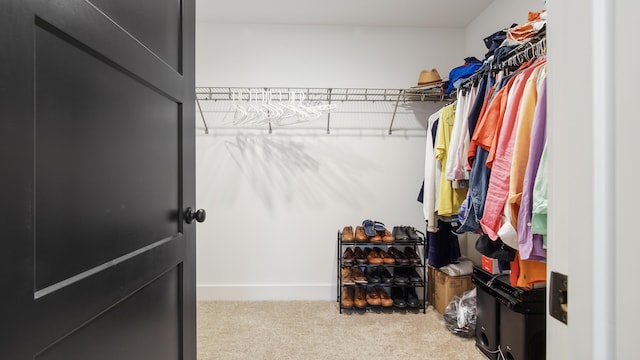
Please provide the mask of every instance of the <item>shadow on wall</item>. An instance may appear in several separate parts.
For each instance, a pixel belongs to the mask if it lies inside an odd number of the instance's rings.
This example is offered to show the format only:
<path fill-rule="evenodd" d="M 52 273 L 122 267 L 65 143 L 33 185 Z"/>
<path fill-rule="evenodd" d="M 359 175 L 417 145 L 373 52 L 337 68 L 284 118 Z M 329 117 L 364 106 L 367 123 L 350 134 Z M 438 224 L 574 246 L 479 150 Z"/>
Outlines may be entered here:
<path fill-rule="evenodd" d="M 359 207 L 357 199 L 345 203 L 344 199 L 348 199 L 356 192 L 362 193 L 363 189 L 356 178 L 358 174 L 366 177 L 367 169 L 374 169 L 374 162 L 351 151 L 342 151 L 331 138 L 306 138 L 302 141 L 290 136 L 238 136 L 224 142 L 227 151 L 253 189 L 255 194 L 269 209 L 273 209 L 279 203 L 303 202 L 312 207 L 321 207 L 327 205 L 327 201 L 334 203 L 338 201 L 346 206 Z M 236 186 L 234 191 L 243 191 Z"/>

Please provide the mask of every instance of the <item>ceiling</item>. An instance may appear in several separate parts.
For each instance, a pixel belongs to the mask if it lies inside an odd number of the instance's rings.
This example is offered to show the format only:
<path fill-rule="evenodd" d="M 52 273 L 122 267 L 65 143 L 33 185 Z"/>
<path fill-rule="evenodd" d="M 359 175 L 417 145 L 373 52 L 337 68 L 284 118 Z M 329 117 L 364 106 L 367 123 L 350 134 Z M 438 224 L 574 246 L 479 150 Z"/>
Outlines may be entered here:
<path fill-rule="evenodd" d="M 408 27 L 437 27 L 464 28 L 484 10 L 494 0 L 196 0 L 196 21 L 224 24 L 287 24 L 310 25 L 334 25 Z"/>

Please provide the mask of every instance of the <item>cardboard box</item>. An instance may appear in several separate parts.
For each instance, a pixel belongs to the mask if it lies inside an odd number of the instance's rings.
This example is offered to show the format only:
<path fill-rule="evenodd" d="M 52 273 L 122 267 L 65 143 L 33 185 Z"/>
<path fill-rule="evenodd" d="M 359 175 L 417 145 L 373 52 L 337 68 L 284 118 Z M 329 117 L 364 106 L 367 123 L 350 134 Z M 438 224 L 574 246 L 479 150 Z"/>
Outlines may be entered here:
<path fill-rule="evenodd" d="M 427 300 L 441 315 L 454 297 L 464 294 L 465 292 L 474 288 L 471 275 L 459 276 L 454 277 L 430 266 L 428 267 L 427 290 Z"/>
<path fill-rule="evenodd" d="M 487 272 L 491 274 L 500 274 L 498 260 L 482 255 L 481 259 L 482 263 L 482 269 Z"/>

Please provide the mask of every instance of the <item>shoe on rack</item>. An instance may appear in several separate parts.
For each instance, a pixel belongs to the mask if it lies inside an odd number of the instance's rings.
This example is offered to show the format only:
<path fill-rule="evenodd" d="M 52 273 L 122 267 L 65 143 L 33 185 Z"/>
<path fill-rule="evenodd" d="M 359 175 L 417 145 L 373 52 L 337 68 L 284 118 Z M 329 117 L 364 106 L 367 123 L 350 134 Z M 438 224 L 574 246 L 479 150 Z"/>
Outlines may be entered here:
<path fill-rule="evenodd" d="M 371 237 L 375 236 L 376 235 L 376 231 L 383 231 L 385 228 L 384 224 L 380 222 L 367 219 L 362 222 L 366 236 Z"/>
<path fill-rule="evenodd" d="M 420 307 L 420 303 L 416 291 L 414 287 L 409 287 L 404 289 L 405 291 L 406 301 L 409 307 L 413 308 L 417 308 Z"/>
<path fill-rule="evenodd" d="M 355 255 L 353 251 L 349 246 L 348 248 L 346 248 L 342 256 L 342 264 L 348 266 L 350 266 L 354 264 L 355 260 Z"/>
<path fill-rule="evenodd" d="M 395 258 L 391 257 L 386 251 L 380 248 L 376 247 L 373 248 L 373 249 L 378 252 L 379 255 L 382 260 L 382 263 L 390 265 L 395 264 Z"/>
<path fill-rule="evenodd" d="M 376 267 L 376 271 L 379 277 L 382 284 L 386 284 L 389 285 L 393 283 L 393 277 L 386 267 L 380 265 Z"/>
<path fill-rule="evenodd" d="M 398 308 L 403 309 L 407 307 L 407 301 L 406 301 L 403 289 L 399 287 L 391 287 L 390 295 L 393 301 L 395 307 Z"/>
<path fill-rule="evenodd" d="M 388 254 L 389 254 L 395 258 L 395 263 L 399 265 L 408 265 L 411 263 L 406 254 L 400 251 L 396 248 L 392 246 L 388 248 Z"/>
<path fill-rule="evenodd" d="M 377 267 L 374 267 L 366 269 L 366 274 L 367 280 L 369 284 L 377 284 L 381 282 L 381 277 L 377 270 Z"/>
<path fill-rule="evenodd" d="M 354 301 L 354 305 L 359 308 L 365 308 L 367 305 L 367 303 L 365 295 L 365 287 L 357 286 L 355 288 Z"/>
<path fill-rule="evenodd" d="M 410 240 L 414 242 L 418 242 L 421 238 L 418 234 L 419 233 L 421 233 L 413 227 L 407 226 L 404 227 L 405 232 Z"/>
<path fill-rule="evenodd" d="M 343 286 L 341 296 L 341 303 L 342 307 L 347 308 L 352 308 L 354 305 L 354 288 L 350 286 Z"/>
<path fill-rule="evenodd" d="M 393 279 L 394 284 L 404 286 L 409 285 L 409 276 L 407 275 L 406 268 L 398 267 L 397 266 L 394 270 L 394 281 Z"/>
<path fill-rule="evenodd" d="M 380 297 L 375 287 L 372 287 L 367 289 L 366 294 L 366 299 L 368 304 L 372 306 L 381 306 Z"/>
<path fill-rule="evenodd" d="M 384 307 L 391 307 L 395 304 L 393 300 L 387 292 L 385 288 L 381 286 L 376 286 L 375 289 L 377 292 L 380 299 L 380 305 Z"/>
<path fill-rule="evenodd" d="M 359 264 L 364 264 L 367 262 L 367 258 L 366 255 L 363 250 L 359 247 L 355 247 L 353 251 L 354 251 L 354 255 L 355 261 Z"/>
<path fill-rule="evenodd" d="M 368 247 L 367 246 L 364 250 L 365 255 L 366 253 L 368 263 L 374 265 L 381 264 L 384 262 L 383 261 L 379 253 L 374 249 L 372 249 Z"/>
<path fill-rule="evenodd" d="M 358 284 L 367 284 L 367 282 L 368 282 L 366 277 L 362 271 L 359 266 L 355 266 L 351 268 L 351 274 L 355 283 Z"/>
<path fill-rule="evenodd" d="M 342 241 L 345 242 L 353 242 L 354 240 L 354 236 L 353 227 L 351 226 L 346 226 L 343 228 L 342 235 Z"/>
<path fill-rule="evenodd" d="M 341 280 L 342 284 L 347 285 L 355 285 L 355 282 L 353 277 L 352 270 L 350 267 L 343 267 L 341 271 Z"/>
<path fill-rule="evenodd" d="M 392 233 L 396 241 L 400 242 L 409 240 L 409 236 L 406 232 L 406 227 L 404 226 L 394 226 Z"/>
<path fill-rule="evenodd" d="M 421 259 L 412 247 L 407 246 L 404 250 L 404 253 L 412 264 L 417 265 L 421 265 Z"/>
<path fill-rule="evenodd" d="M 355 233 L 354 237 L 356 242 L 366 242 L 367 240 L 367 236 L 363 227 L 361 226 L 356 226 Z"/>
<path fill-rule="evenodd" d="M 369 241 L 373 243 L 380 243 L 384 240 L 382 240 L 381 232 L 379 231 L 375 231 L 375 235 L 369 238 Z"/>
<path fill-rule="evenodd" d="M 383 229 L 385 230 L 381 232 L 381 238 L 383 242 L 387 243 L 391 243 L 395 242 L 395 236 L 387 229 Z"/>
<path fill-rule="evenodd" d="M 405 268 L 405 273 L 407 276 L 410 284 L 415 285 L 422 285 L 423 281 L 422 277 L 420 275 L 415 268 L 407 268 L 406 270 Z"/>

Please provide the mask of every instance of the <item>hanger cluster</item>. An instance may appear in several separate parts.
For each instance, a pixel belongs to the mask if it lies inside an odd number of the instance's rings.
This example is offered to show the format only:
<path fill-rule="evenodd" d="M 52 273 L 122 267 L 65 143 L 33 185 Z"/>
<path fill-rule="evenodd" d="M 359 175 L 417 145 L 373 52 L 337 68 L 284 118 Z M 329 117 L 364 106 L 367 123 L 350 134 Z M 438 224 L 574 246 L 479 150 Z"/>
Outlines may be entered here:
<path fill-rule="evenodd" d="M 268 124 L 287 125 L 314 120 L 319 118 L 324 114 L 336 108 L 336 104 L 326 103 L 319 101 L 310 101 L 307 93 L 303 92 L 272 90 L 267 89 L 261 90 L 248 89 L 248 91 L 238 90 L 232 90 L 231 94 L 232 106 L 235 110 L 233 122 L 237 124 Z"/>

